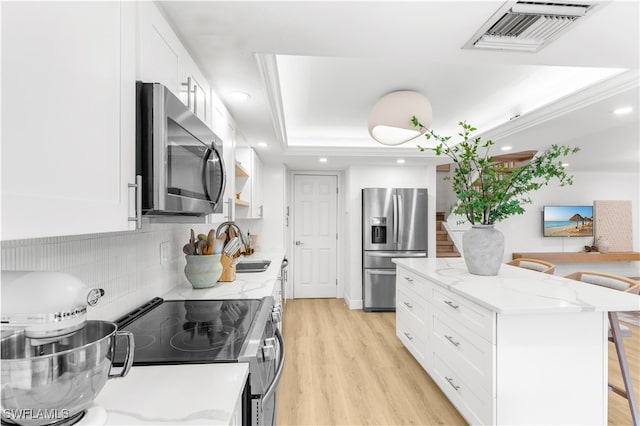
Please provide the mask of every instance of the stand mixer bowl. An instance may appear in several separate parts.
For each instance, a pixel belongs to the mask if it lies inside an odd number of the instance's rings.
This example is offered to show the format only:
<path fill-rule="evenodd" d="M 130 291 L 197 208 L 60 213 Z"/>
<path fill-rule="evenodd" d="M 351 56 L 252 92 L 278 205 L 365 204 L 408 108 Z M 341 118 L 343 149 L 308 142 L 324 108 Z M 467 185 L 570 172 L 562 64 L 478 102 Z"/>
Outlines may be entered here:
<path fill-rule="evenodd" d="M 126 376 L 133 362 L 134 342 L 132 333 L 117 330 L 116 324 L 104 321 L 86 321 L 85 325 L 79 330 L 63 336 L 48 338 L 30 338 L 23 332 L 15 332 L 2 338 L 0 351 L 2 360 L 1 377 L 1 415 L 3 421 L 23 425 L 44 425 L 58 422 L 73 416 L 89 407 L 108 379 Z M 127 341 L 127 352 L 124 366 L 119 373 L 110 373 L 115 352 L 116 335 L 125 336 Z"/>

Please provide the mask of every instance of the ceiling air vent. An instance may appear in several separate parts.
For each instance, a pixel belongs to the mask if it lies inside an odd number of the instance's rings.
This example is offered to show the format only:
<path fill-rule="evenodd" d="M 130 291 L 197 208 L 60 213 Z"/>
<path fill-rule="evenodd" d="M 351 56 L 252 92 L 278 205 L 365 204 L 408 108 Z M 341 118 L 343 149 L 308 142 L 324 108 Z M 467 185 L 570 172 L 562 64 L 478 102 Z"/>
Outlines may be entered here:
<path fill-rule="evenodd" d="M 558 3 L 523 1 L 516 2 L 509 2 L 491 17 L 475 35 L 465 44 L 464 48 L 473 48 L 497 50 L 509 50 L 535 52 L 547 45 L 562 31 L 588 12 L 595 4 Z"/>

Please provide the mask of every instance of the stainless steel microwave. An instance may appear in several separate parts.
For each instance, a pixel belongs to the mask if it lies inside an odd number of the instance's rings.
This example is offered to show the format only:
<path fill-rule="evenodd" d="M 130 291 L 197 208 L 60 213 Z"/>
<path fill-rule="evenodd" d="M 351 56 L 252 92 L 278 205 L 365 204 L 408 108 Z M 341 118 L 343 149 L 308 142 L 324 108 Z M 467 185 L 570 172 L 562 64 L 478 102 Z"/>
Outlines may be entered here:
<path fill-rule="evenodd" d="M 225 183 L 225 167 L 223 159 L 222 140 L 203 122 L 184 105 L 177 97 L 161 84 L 138 82 L 136 86 L 137 107 L 136 126 L 136 171 L 142 178 L 142 214 L 149 216 L 171 216 L 180 215 L 201 216 L 212 213 L 222 212 Z"/>

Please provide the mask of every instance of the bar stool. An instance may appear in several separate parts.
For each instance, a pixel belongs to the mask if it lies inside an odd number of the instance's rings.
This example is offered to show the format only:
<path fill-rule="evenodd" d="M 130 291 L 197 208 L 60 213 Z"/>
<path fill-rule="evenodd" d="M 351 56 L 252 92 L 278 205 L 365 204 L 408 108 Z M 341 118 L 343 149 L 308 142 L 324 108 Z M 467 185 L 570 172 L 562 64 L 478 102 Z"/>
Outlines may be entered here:
<path fill-rule="evenodd" d="M 625 390 L 609 383 L 609 388 L 614 392 L 624 397 L 628 400 L 633 424 L 637 426 L 639 421 L 638 409 L 633 389 L 630 373 L 625 354 L 623 342 L 623 337 L 631 336 L 631 330 L 626 326 L 619 324 L 618 318 L 616 312 L 608 312 L 609 326 L 608 340 L 614 343 L 622 375 Z M 640 284 L 633 280 L 623 277 L 615 275 L 603 273 L 586 271 L 578 271 L 566 276 L 568 278 L 587 283 L 601 286 L 621 291 L 638 294 L 640 290 Z"/>
<path fill-rule="evenodd" d="M 549 274 L 554 274 L 555 269 L 555 265 L 549 262 L 541 260 L 536 259 L 524 258 L 518 258 L 513 260 L 505 263 L 507 264 L 515 266 L 536 271 Z"/>

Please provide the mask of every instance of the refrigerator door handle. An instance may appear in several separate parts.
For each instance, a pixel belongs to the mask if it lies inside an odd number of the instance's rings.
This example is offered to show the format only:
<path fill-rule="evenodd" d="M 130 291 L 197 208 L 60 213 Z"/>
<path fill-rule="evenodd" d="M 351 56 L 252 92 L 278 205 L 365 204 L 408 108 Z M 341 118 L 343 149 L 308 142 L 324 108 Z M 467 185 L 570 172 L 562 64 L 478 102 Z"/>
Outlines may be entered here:
<path fill-rule="evenodd" d="M 396 195 L 397 211 L 397 215 L 395 216 L 396 236 L 396 242 L 402 245 L 402 240 L 400 237 L 400 229 L 402 228 L 404 233 L 405 231 L 403 227 L 401 220 L 403 216 L 403 200 L 402 195 Z"/>
<path fill-rule="evenodd" d="M 396 275 L 396 270 L 382 269 L 365 269 L 365 272 L 370 275 L 385 275 L 389 276 Z"/>
<path fill-rule="evenodd" d="M 398 198 L 397 194 L 392 196 L 393 204 L 393 238 L 392 242 L 397 244 L 398 242 Z"/>
<path fill-rule="evenodd" d="M 426 253 L 422 252 L 418 253 L 412 252 L 365 252 L 365 256 L 372 257 L 398 258 L 413 257 L 427 257 Z"/>

